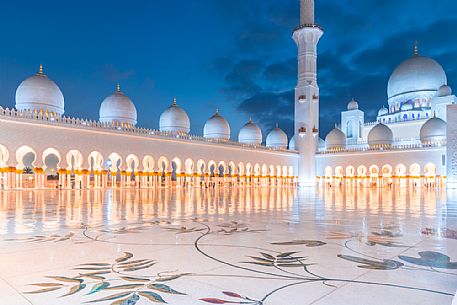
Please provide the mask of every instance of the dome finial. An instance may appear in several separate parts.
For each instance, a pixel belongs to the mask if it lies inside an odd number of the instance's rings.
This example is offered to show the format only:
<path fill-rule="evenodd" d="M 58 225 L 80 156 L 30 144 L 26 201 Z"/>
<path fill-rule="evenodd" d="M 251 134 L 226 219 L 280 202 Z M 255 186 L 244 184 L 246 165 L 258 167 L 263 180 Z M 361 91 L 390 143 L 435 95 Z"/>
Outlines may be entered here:
<path fill-rule="evenodd" d="M 219 113 L 219 108 L 216 108 L 216 113 L 214 114 L 218 115 Z"/>
<path fill-rule="evenodd" d="M 120 83 L 117 83 L 117 92 L 120 93 L 121 92 Z"/>
<path fill-rule="evenodd" d="M 40 63 L 39 70 L 39 75 L 43 75 L 43 67 L 42 63 Z"/>
<path fill-rule="evenodd" d="M 277 121 L 276 124 L 276 128 L 279 128 L 279 125 Z"/>
<path fill-rule="evenodd" d="M 252 120 L 252 116 L 249 117 L 249 121 L 251 124 Z"/>
<path fill-rule="evenodd" d="M 176 106 L 177 105 L 177 101 L 176 96 L 173 101 L 173 106 Z"/>
<path fill-rule="evenodd" d="M 418 41 L 417 39 L 414 43 L 414 56 L 419 56 L 419 50 Z"/>

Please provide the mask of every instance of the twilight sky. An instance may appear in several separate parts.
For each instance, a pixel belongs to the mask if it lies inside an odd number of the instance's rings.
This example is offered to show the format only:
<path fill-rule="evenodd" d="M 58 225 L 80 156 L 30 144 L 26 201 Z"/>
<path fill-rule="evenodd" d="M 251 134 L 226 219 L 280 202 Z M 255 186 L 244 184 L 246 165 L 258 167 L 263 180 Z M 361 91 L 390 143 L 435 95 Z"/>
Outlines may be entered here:
<path fill-rule="evenodd" d="M 296 83 L 296 47 L 291 38 L 292 29 L 299 24 L 299 0 L 185 0 L 77 1 L 24 0 L 3 2 L 0 11 L 0 26 L 3 30 L 0 38 L 0 105 L 14 107 L 15 89 L 23 79 L 37 72 L 40 61 L 44 65 L 45 73 L 59 85 L 64 94 L 66 115 L 97 119 L 99 106 L 103 98 L 113 93 L 119 80 L 123 91 L 137 104 L 139 126 L 157 128 L 161 112 L 177 97 L 178 103 L 190 114 L 192 134 L 201 134 L 204 123 L 218 107 L 231 124 L 233 139 L 250 116 L 261 125 L 265 136 L 277 121 L 290 137 L 293 131 L 293 89 Z M 403 60 L 412 55 L 412 43 L 418 39 L 421 54 L 433 57 L 441 63 L 447 72 L 450 86 L 457 85 L 457 0 L 316 0 L 317 22 L 324 27 L 325 33 L 319 45 L 319 83 L 321 90 L 321 138 L 325 135 L 339 119 L 339 114 L 353 96 L 357 99 L 368 120 L 373 120 L 377 111 L 386 101 L 387 81 L 392 70 Z"/>

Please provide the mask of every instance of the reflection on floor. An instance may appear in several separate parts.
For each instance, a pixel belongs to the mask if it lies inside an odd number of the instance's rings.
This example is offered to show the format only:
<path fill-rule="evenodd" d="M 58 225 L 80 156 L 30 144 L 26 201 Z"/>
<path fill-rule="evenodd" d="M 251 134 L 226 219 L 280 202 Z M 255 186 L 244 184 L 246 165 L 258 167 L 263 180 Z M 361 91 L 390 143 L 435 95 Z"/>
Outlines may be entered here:
<path fill-rule="evenodd" d="M 423 189 L 310 189 L 240 188 L 213 190 L 189 189 L 54 191 L 22 191 L 0 192 L 0 304 L 79 304 L 86 303 L 122 305 L 149 304 L 251 304 L 255 305 L 352 304 L 450 304 L 457 287 L 457 194 Z"/>

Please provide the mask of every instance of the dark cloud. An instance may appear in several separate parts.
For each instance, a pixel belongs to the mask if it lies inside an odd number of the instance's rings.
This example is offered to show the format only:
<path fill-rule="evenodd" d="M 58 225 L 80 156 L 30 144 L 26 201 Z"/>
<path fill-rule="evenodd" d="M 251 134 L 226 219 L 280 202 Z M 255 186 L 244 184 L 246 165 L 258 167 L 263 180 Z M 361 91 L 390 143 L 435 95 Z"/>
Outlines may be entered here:
<path fill-rule="evenodd" d="M 430 12 L 427 19 L 416 15 L 410 8 L 414 1 L 408 0 L 401 4 L 393 0 L 380 2 L 371 0 L 357 2 L 346 0 L 338 1 L 327 0 L 318 2 L 316 10 L 320 12 L 317 19 L 327 30 L 319 46 L 318 66 L 319 70 L 318 79 L 321 91 L 320 99 L 321 130 L 324 136 L 340 119 L 340 115 L 351 98 L 356 98 L 366 114 L 366 121 L 374 120 L 379 108 L 387 102 L 387 84 L 390 74 L 399 63 L 412 55 L 413 41 L 419 40 L 422 53 L 439 61 L 446 70 L 450 84 L 457 79 L 457 63 L 454 58 L 457 53 L 457 19 L 447 16 L 442 10 L 436 9 L 431 1 L 427 0 L 417 11 Z M 290 38 L 290 31 L 298 20 L 298 1 L 289 1 L 285 3 L 270 3 L 267 9 L 258 11 L 254 23 L 252 19 L 242 26 L 236 43 L 240 51 L 232 54 L 233 63 L 225 74 L 225 85 L 222 91 L 238 105 L 239 110 L 258 119 L 261 125 L 269 129 L 278 120 L 290 136 L 293 131 L 293 89 L 296 83 L 296 50 Z M 244 14 L 249 15 L 248 6 L 238 3 L 243 9 Z M 398 27 L 390 24 L 390 20 L 397 22 Z M 262 60 L 252 60 L 253 56 L 258 56 Z M 445 0 L 449 4 L 457 7 L 455 3 Z M 385 23 L 389 15 L 389 24 Z"/>

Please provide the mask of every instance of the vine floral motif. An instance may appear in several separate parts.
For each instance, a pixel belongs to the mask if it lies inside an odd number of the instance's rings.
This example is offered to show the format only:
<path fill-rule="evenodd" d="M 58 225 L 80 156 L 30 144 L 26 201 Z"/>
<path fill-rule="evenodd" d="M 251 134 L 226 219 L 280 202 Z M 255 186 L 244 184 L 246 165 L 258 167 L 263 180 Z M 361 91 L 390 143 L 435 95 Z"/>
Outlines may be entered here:
<path fill-rule="evenodd" d="M 35 283 L 30 285 L 42 288 L 37 290 L 26 292 L 28 294 L 37 294 L 60 290 L 67 291 L 59 297 L 67 297 L 81 292 L 86 290 L 86 296 L 94 296 L 104 292 L 109 295 L 96 298 L 84 303 L 95 303 L 109 301 L 114 301 L 110 305 L 134 305 L 142 298 L 155 303 L 167 303 L 162 294 L 181 295 L 187 295 L 178 291 L 163 283 L 174 280 L 186 274 L 147 276 L 130 275 L 131 272 L 148 269 L 156 264 L 156 261 L 149 259 L 139 259 L 133 260 L 134 256 L 131 252 L 126 252 L 111 263 L 101 262 L 94 262 L 81 264 L 73 269 L 79 273 L 73 277 L 61 276 L 46 276 L 54 282 Z M 91 284 L 89 292 L 87 289 Z"/>

